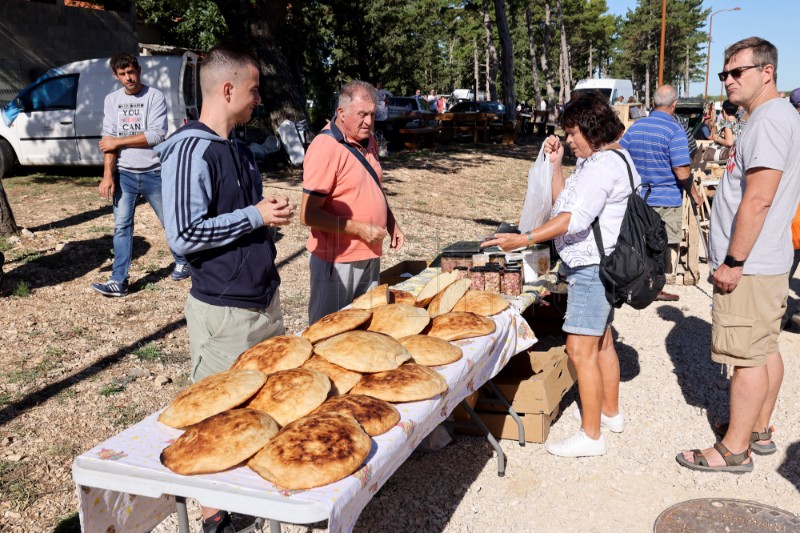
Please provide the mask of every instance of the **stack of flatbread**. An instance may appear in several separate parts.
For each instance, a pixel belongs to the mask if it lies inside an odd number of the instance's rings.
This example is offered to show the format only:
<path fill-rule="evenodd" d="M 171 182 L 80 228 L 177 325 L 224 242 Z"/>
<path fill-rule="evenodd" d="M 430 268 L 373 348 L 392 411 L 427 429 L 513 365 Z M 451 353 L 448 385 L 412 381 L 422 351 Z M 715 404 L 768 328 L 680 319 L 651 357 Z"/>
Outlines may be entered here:
<path fill-rule="evenodd" d="M 231 367 L 233 369 L 250 369 L 259 370 L 267 374 L 282 370 L 297 368 L 310 358 L 312 351 L 312 344 L 307 340 L 297 336 L 283 335 L 270 338 L 255 345 L 241 354 Z"/>
<path fill-rule="evenodd" d="M 396 425 L 400 420 L 400 414 L 394 406 L 382 400 L 368 396 L 351 394 L 347 395 L 331 398 L 321 405 L 313 414 L 332 413 L 338 413 L 353 417 L 371 437 L 383 434 Z"/>
<path fill-rule="evenodd" d="M 407 363 L 394 370 L 390 371 L 364 375 L 361 381 L 351 390 L 351 394 L 361 394 L 374 397 L 388 402 L 397 403 L 417 401 L 429 399 L 446 391 L 448 387 L 446 381 L 438 373 L 431 369 L 414 363 Z"/>
<path fill-rule="evenodd" d="M 319 356 L 315 355 L 303 364 L 303 368 L 307 368 L 319 371 L 326 375 L 329 379 L 331 383 L 331 388 L 330 395 L 335 396 L 345 394 L 362 378 L 360 373 L 351 371 L 334 364 Z"/>
<path fill-rule="evenodd" d="M 438 366 L 450 364 L 462 358 L 463 353 L 460 347 L 456 346 L 445 340 L 439 338 L 426 335 L 413 335 L 399 339 L 399 342 L 407 349 L 415 363 L 425 366 Z"/>
<path fill-rule="evenodd" d="M 438 316 L 434 319 L 428 335 L 450 341 L 482 336 L 490 334 L 494 332 L 496 328 L 495 322 L 492 319 L 469 312 L 455 312 L 455 311 Z"/>
<path fill-rule="evenodd" d="M 316 343 L 321 340 L 355 329 L 370 320 L 373 312 L 363 309 L 344 309 L 325 316 L 310 326 L 300 335 L 312 343 Z"/>
<path fill-rule="evenodd" d="M 469 312 L 484 316 L 491 316 L 501 312 L 508 308 L 510 304 L 507 300 L 498 294 L 486 291 L 474 291 L 470 290 L 465 293 L 452 309 L 452 311 Z"/>
<path fill-rule="evenodd" d="M 329 362 L 354 372 L 379 372 L 394 369 L 411 357 L 406 349 L 392 337 L 374 332 L 357 330 L 346 332 L 320 342 L 314 346 L 314 352 Z"/>
<path fill-rule="evenodd" d="M 382 284 L 368 291 L 351 302 L 350 308 L 356 309 L 375 310 L 373 309 L 389 304 L 389 284 Z"/>
<path fill-rule="evenodd" d="M 419 308 L 411 305 L 401 304 L 389 304 L 374 310 L 368 329 L 368 330 L 388 335 L 395 338 L 400 338 L 405 336 L 417 334 L 424 330 L 430 320 L 428 314 L 424 308 Z"/>
<path fill-rule="evenodd" d="M 268 413 L 281 427 L 310 413 L 322 404 L 326 399 L 331 387 L 329 378 L 322 372 L 307 368 L 297 368 L 275 372 L 269 375 L 265 384 L 261 389 L 248 403 L 247 407 Z"/>

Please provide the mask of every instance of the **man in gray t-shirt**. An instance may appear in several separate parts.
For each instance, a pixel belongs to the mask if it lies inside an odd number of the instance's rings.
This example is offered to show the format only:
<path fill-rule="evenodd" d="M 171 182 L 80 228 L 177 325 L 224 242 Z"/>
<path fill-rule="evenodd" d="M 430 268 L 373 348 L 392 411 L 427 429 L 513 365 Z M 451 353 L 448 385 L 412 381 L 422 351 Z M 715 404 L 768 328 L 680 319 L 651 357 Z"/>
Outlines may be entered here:
<path fill-rule="evenodd" d="M 144 196 L 164 226 L 161 190 L 160 160 L 152 148 L 166 137 L 168 126 L 166 101 L 162 92 L 141 83 L 141 69 L 136 58 L 126 52 L 111 57 L 110 67 L 123 87 L 107 95 L 104 102 L 104 114 L 102 138 L 98 145 L 104 153 L 104 175 L 99 187 L 100 196 L 105 199 L 113 198 L 114 224 L 112 276 L 107 283 L 94 283 L 91 288 L 106 296 L 125 296 L 128 291 L 128 273 L 132 259 L 133 227 L 137 197 Z M 176 263 L 171 276 L 175 281 L 189 277 L 189 267 L 184 257 L 172 251 Z"/>
<path fill-rule="evenodd" d="M 682 452 L 676 458 L 681 465 L 694 470 L 744 472 L 754 469 L 750 453 L 771 454 L 777 450 L 769 423 L 775 406 L 783 377 L 783 366 L 778 339 L 788 294 L 788 275 L 793 257 L 790 225 L 800 199 L 800 117 L 788 102 L 780 98 L 776 89 L 777 51 L 771 43 L 755 36 L 732 44 L 725 52 L 724 71 L 718 75 L 724 83 L 730 101 L 745 108 L 750 115 L 747 125 L 731 150 L 725 173 L 715 196 L 711 217 L 709 262 L 713 272 L 714 291 L 712 317 L 712 360 L 727 366 L 731 378 L 729 423 L 720 423 L 715 430 L 722 439 L 711 448 Z"/>

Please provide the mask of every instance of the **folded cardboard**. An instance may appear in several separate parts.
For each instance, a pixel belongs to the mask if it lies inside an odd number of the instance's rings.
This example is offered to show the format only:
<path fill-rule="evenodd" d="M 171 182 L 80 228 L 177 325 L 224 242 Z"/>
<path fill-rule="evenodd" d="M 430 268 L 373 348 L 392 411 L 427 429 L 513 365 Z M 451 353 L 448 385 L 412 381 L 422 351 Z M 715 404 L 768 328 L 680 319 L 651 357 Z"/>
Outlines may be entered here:
<path fill-rule="evenodd" d="M 558 405 L 555 410 L 550 413 L 533 413 L 519 414 L 525 434 L 525 442 L 540 443 L 545 442 L 549 434 L 552 422 L 558 416 Z M 478 412 L 477 414 L 490 432 L 495 438 L 519 440 L 519 431 L 517 423 L 509 414 Z M 481 435 L 481 431 L 475 426 L 467 426 L 462 422 L 456 426 L 457 431 L 464 434 Z M 456 420 L 468 421 L 470 416 L 462 411 L 465 418 L 457 416 Z"/>
<path fill-rule="evenodd" d="M 386 269 L 380 273 L 380 284 L 384 284 L 395 285 L 404 281 L 423 271 L 430 264 L 426 261 L 422 260 L 406 260 Z"/>

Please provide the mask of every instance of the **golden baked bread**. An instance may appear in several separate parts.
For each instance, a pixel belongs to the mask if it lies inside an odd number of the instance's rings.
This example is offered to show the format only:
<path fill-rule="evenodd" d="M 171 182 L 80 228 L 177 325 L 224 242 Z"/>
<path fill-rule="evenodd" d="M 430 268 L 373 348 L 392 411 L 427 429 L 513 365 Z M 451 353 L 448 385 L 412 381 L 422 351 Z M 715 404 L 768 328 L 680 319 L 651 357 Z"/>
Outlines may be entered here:
<path fill-rule="evenodd" d="M 314 347 L 314 352 L 332 363 L 354 372 L 379 372 L 394 369 L 410 358 L 406 349 L 392 337 L 380 333 L 358 330 L 344 333 L 318 343 Z"/>
<path fill-rule="evenodd" d="M 309 341 L 300 337 L 288 335 L 283 335 L 267 339 L 253 346 L 241 354 L 233 364 L 231 369 L 250 369 L 259 370 L 267 374 L 277 371 L 300 367 L 304 362 L 310 358 L 312 351 L 312 346 Z"/>
<path fill-rule="evenodd" d="M 460 347 L 454 345 L 443 339 L 426 335 L 411 335 L 397 340 L 410 352 L 413 362 L 425 366 L 438 366 L 452 363 L 462 358 L 463 353 Z"/>
<path fill-rule="evenodd" d="M 248 466 L 262 477 L 280 488 L 294 490 L 309 489 L 330 484 L 346 477 L 356 471 L 370 453 L 372 441 L 353 417 L 335 413 L 309 415 L 286 426 L 260 451 L 248 462 Z"/>
<path fill-rule="evenodd" d="M 158 421 L 173 428 L 184 428 L 197 423 L 209 417 L 241 405 L 259 391 L 266 381 L 266 374 L 256 370 L 230 370 L 213 374 L 191 385 L 178 394 L 172 402 L 158 417 Z"/>
<path fill-rule="evenodd" d="M 468 291 L 456 304 L 453 308 L 452 311 L 471 312 L 483 316 L 491 316 L 501 312 L 508 308 L 510 304 L 506 299 L 499 295 L 488 291 Z"/>
<path fill-rule="evenodd" d="M 495 332 L 496 326 L 493 320 L 470 312 L 457 312 L 453 311 L 439 316 L 433 319 L 432 325 L 427 334 L 439 338 L 450 341 L 482 336 Z"/>
<path fill-rule="evenodd" d="M 399 411 L 392 405 L 382 400 L 364 395 L 351 395 L 347 395 L 330 398 L 319 407 L 313 414 L 336 413 L 352 416 L 361 425 L 368 435 L 373 436 L 380 435 L 388 431 L 400 421 Z"/>
<path fill-rule="evenodd" d="M 362 376 L 360 373 L 354 372 L 332 363 L 320 356 L 315 355 L 303 364 L 303 368 L 313 369 L 321 372 L 327 376 L 331 382 L 331 388 L 330 395 L 335 396 L 345 394 L 356 385 Z"/>
<path fill-rule="evenodd" d="M 247 407 L 263 411 L 272 416 L 279 425 L 283 426 L 308 414 L 324 402 L 331 388 L 330 379 L 324 374 L 316 370 L 305 368 L 297 368 L 271 373 L 262 389 L 248 402 Z"/>
<path fill-rule="evenodd" d="M 471 280 L 467 279 L 461 279 L 455 281 L 435 296 L 428 305 L 428 315 L 432 318 L 451 311 L 458 301 L 469 291 L 471 284 Z"/>
<path fill-rule="evenodd" d="M 407 363 L 394 370 L 378 373 L 364 375 L 358 385 L 351 390 L 351 394 L 363 394 L 392 403 L 418 401 L 432 398 L 448 390 L 447 382 L 436 372 L 424 366 L 413 363 Z"/>
<path fill-rule="evenodd" d="M 313 343 L 356 328 L 369 321 L 372 314 L 370 310 L 356 309 L 342 309 L 342 310 L 332 313 L 323 317 L 314 324 L 310 325 L 301 335 L 301 337 L 308 340 Z"/>
<path fill-rule="evenodd" d="M 403 304 L 389 304 L 374 310 L 367 330 L 385 334 L 395 338 L 416 334 L 424 330 L 430 321 L 428 313 L 425 309 Z"/>
<path fill-rule="evenodd" d="M 390 288 L 389 290 L 390 294 L 389 303 L 396 304 L 400 304 L 415 305 L 416 301 L 416 297 L 412 293 L 398 289 L 394 289 Z"/>
<path fill-rule="evenodd" d="M 434 297 L 448 286 L 457 280 L 457 272 L 447 272 L 445 273 L 441 273 L 433 277 L 425 284 L 416 297 L 415 305 L 418 307 L 426 307 Z"/>
<path fill-rule="evenodd" d="M 208 418 L 188 428 L 175 442 L 164 449 L 160 456 L 161 463 L 175 473 L 185 475 L 204 474 L 218 472 L 231 468 L 248 459 L 265 446 L 270 439 L 279 432 L 278 424 L 267 414 L 256 410 L 243 408 L 225 411 Z"/>
<path fill-rule="evenodd" d="M 368 291 L 351 302 L 350 308 L 359 309 L 373 310 L 378 307 L 387 305 L 389 302 L 388 284 L 382 284 Z"/>

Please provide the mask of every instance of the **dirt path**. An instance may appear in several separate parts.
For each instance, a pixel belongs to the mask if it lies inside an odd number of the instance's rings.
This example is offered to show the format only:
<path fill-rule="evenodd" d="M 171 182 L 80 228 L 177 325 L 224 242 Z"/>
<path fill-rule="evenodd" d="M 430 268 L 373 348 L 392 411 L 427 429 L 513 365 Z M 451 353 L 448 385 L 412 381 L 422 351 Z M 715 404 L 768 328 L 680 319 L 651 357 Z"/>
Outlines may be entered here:
<path fill-rule="evenodd" d="M 171 260 L 160 225 L 148 205 L 137 212 L 130 296 L 118 299 L 105 299 L 89 289 L 90 283 L 107 280 L 110 269 L 112 221 L 110 206 L 95 193 L 99 177 L 74 175 L 59 177 L 34 174 L 4 180 L 18 223 L 34 233 L 15 243 L 0 241 L 8 260 L 0 295 L 0 529 L 8 531 L 71 531 L 76 525 L 76 498 L 70 470 L 73 457 L 168 403 L 188 381 L 188 347 L 182 308 L 190 283 L 170 281 Z M 798 512 L 800 437 L 797 383 L 800 372 L 796 332 L 781 336 L 786 362 L 786 384 L 775 413 L 780 453 L 757 460 L 755 473 L 739 477 L 703 475 L 680 470 L 673 458 L 680 448 L 710 445 L 709 419 L 716 420 L 726 411 L 727 393 L 724 377 L 707 361 L 709 337 L 709 286 L 677 288 L 682 297 L 678 306 L 658 305 L 641 313 L 625 310 L 616 318 L 623 372 L 622 406 L 631 421 L 628 431 L 609 437 L 610 453 L 603 458 L 571 460 L 550 457 L 539 444 L 521 448 L 509 441 L 502 442 L 509 461 L 506 478 L 497 478 L 491 449 L 482 438 L 462 437 L 441 452 L 411 457 L 367 507 L 357 526 L 357 530 L 497 531 L 648 531 L 661 510 L 675 502 L 696 497 L 738 496 Z M 397 155 L 386 162 L 386 186 L 391 204 L 409 239 L 405 250 L 385 255 L 383 268 L 404 259 L 432 257 L 446 244 L 487 234 L 500 222 L 518 216 L 534 147 L 487 146 L 471 152 L 459 148 Z M 296 223 L 282 230 L 278 243 L 283 311 L 290 333 L 306 327 L 307 278 L 306 229 Z M 266 177 L 267 193 L 284 194 L 300 202 L 300 173 L 284 171 Z M 557 438 L 573 430 L 574 393 L 563 402 L 566 414 L 557 421 L 551 435 Z"/>

